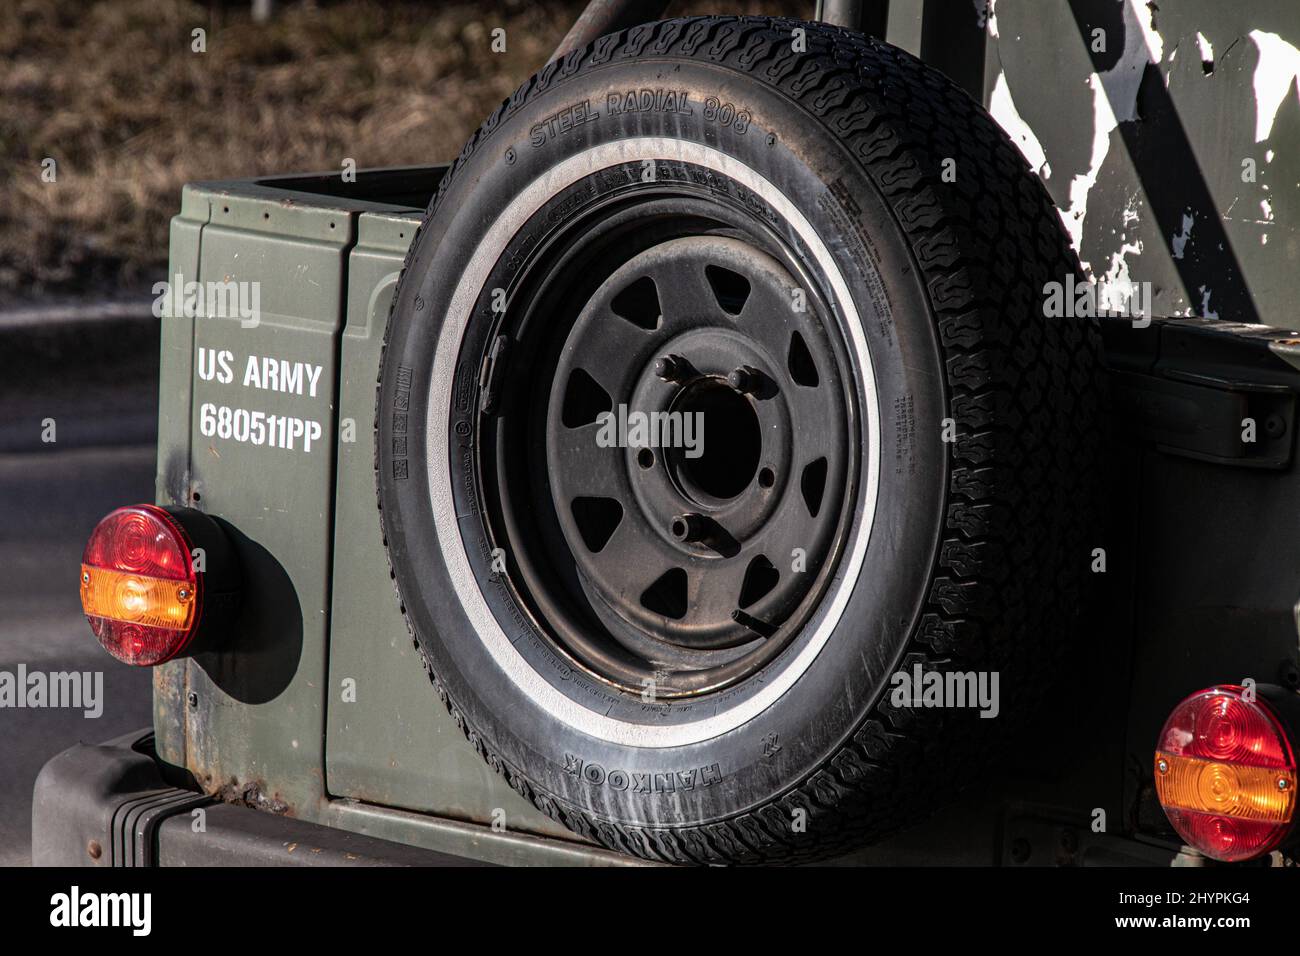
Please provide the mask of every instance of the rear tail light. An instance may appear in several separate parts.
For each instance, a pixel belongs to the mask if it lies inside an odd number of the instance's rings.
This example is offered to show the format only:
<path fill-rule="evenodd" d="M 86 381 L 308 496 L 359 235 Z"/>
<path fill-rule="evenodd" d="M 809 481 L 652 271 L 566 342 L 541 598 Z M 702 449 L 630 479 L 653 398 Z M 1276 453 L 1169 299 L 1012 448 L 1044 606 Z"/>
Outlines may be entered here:
<path fill-rule="evenodd" d="M 1295 815 L 1296 765 L 1288 730 L 1275 707 L 1259 697 L 1251 699 L 1240 686 L 1216 686 L 1193 695 L 1176 706 L 1162 729 L 1155 755 L 1155 780 L 1158 797 L 1173 827 L 1188 844 L 1211 858 L 1228 862 L 1245 860 L 1267 853 L 1286 841 L 1291 833 Z"/>
<path fill-rule="evenodd" d="M 132 665 L 149 666 L 163 663 L 191 650 L 204 619 L 212 561 L 220 564 L 218 606 L 230 605 L 228 545 L 209 517 L 182 509 L 168 510 L 148 504 L 116 509 L 96 526 L 86 546 L 81 565 L 81 601 L 93 633 L 110 655 Z M 196 547 L 194 528 L 208 547 Z"/>

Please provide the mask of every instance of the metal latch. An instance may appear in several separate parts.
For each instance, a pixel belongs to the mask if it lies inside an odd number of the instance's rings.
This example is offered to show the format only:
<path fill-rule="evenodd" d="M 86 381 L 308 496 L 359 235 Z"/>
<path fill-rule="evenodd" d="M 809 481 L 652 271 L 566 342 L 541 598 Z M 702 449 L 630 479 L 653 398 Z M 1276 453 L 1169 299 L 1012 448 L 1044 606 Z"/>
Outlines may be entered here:
<path fill-rule="evenodd" d="M 1117 415 L 1140 437 L 1153 442 L 1162 452 L 1217 463 L 1264 469 L 1282 469 L 1289 464 L 1292 454 L 1296 394 L 1285 385 L 1253 383 L 1210 378 L 1167 368 L 1163 376 L 1117 371 L 1111 372 L 1112 398 Z"/>

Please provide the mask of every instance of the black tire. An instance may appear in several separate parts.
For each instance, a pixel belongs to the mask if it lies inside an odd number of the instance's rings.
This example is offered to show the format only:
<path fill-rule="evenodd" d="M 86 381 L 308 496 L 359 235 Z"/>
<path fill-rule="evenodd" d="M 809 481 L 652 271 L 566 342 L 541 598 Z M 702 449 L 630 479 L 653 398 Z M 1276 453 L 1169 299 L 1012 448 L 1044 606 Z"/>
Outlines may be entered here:
<path fill-rule="evenodd" d="M 478 752 L 527 799 L 574 830 L 606 846 L 650 859 L 686 863 L 796 861 L 841 852 L 884 835 L 936 807 L 954 786 L 973 780 L 1015 717 L 1031 714 L 1070 635 L 1090 557 L 1088 504 L 1096 487 L 1097 343 L 1088 322 L 1043 318 L 1043 285 L 1079 271 L 1050 199 L 1009 139 L 977 104 L 940 74 L 889 44 L 840 30 L 786 19 L 705 17 L 664 21 L 608 36 L 547 66 L 504 103 L 460 152 L 411 248 L 390 315 L 378 391 L 376 468 L 386 541 L 403 611 L 439 694 Z M 515 345 L 501 357 L 509 372 L 480 377 L 493 343 L 511 341 L 514 303 L 545 301 L 533 268 L 583 241 L 570 231 L 639 194 L 633 166 L 657 148 L 658 187 L 722 208 L 738 225 L 702 231 L 770 244 L 813 291 L 829 289 L 824 310 L 844 367 L 851 447 L 836 547 L 828 549 L 813 611 L 763 667 L 714 691 L 644 703 L 630 690 L 592 673 L 562 647 L 516 574 L 516 555 L 505 547 L 506 573 L 493 572 L 492 550 L 513 533 L 501 523 L 487 442 L 506 426 L 483 414 L 546 367 L 541 351 Z M 999 672 L 1001 719 L 981 721 L 972 710 L 934 710 L 891 703 L 890 675 L 918 664 L 926 670 Z M 636 235 L 600 245 L 604 263 L 588 290 L 637 252 Z M 561 185 L 531 206 L 529 187 L 546 173 Z M 494 288 L 509 292 L 504 318 L 490 299 Z M 806 53 L 793 50 L 794 30 L 804 30 Z"/>

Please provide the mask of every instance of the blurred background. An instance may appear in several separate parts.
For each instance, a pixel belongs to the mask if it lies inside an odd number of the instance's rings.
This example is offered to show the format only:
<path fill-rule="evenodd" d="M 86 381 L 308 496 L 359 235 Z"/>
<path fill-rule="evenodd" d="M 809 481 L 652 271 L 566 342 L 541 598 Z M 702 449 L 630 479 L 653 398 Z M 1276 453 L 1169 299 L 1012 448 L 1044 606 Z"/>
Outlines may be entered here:
<path fill-rule="evenodd" d="M 546 60 L 585 4 L 579 0 L 502 0 L 406 2 L 300 0 L 204 2 L 185 0 L 6 0 L 0 6 L 0 269 L 0 304 L 65 293 L 144 291 L 165 273 L 168 220 L 177 210 L 184 182 L 339 168 L 346 157 L 363 167 L 449 160 L 488 113 Z M 706 13 L 780 13 L 812 16 L 813 0 L 705 2 L 674 2 L 667 15 Z M 491 30 L 506 28 L 506 52 L 491 52 Z M 56 161 L 57 182 L 42 181 L 42 162 Z M 193 51 L 195 29 L 203 29 L 205 52 Z M 263 21 L 253 18 L 258 5 L 273 10 Z"/>
<path fill-rule="evenodd" d="M 546 60 L 584 5 L 575 0 L 418 3 L 363 0 L 276 2 L 260 21 L 252 3 L 173 0 L 0 0 L 0 671 L 78 671 L 103 674 L 103 716 L 86 719 L 81 709 L 0 709 L 0 866 L 29 863 L 31 786 L 47 758 L 80 741 L 97 743 L 150 724 L 150 672 L 116 665 L 95 643 L 79 607 L 78 576 L 82 547 L 95 523 L 114 506 L 153 499 L 158 379 L 158 320 L 151 315 L 152 284 L 166 278 L 169 218 L 177 212 L 184 182 L 292 172 L 339 171 L 347 157 L 361 167 L 432 163 L 451 159 L 483 118 Z M 676 2 L 668 13 L 812 13 L 813 2 Z M 492 29 L 506 28 L 506 52 L 491 52 Z M 203 52 L 195 51 L 195 30 L 202 30 Z"/>

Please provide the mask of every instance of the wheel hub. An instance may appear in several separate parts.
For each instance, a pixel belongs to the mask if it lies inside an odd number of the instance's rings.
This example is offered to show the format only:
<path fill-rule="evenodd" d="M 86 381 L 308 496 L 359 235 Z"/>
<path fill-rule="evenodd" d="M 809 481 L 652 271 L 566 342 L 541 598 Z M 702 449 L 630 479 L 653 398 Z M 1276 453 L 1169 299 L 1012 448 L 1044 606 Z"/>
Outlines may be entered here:
<path fill-rule="evenodd" d="M 680 423 L 683 435 L 689 434 L 696 446 L 679 443 L 651 449 L 629 448 L 628 457 L 637 463 L 630 486 L 648 523 L 665 525 L 675 514 L 699 510 L 739 541 L 751 537 L 779 504 L 779 492 L 774 492 L 778 475 L 788 474 L 791 458 L 791 421 L 789 404 L 774 383 L 771 362 L 758 345 L 733 328 L 703 324 L 677 335 L 666 343 L 664 354 L 681 362 L 686 367 L 679 378 L 666 382 L 655 373 L 658 358 L 644 366 L 628 401 L 628 408 L 649 414 L 668 413 L 667 423 Z M 765 385 L 755 394 L 735 389 L 727 377 L 740 367 L 754 369 Z M 654 456 L 654 466 L 645 469 L 642 449 Z"/>

